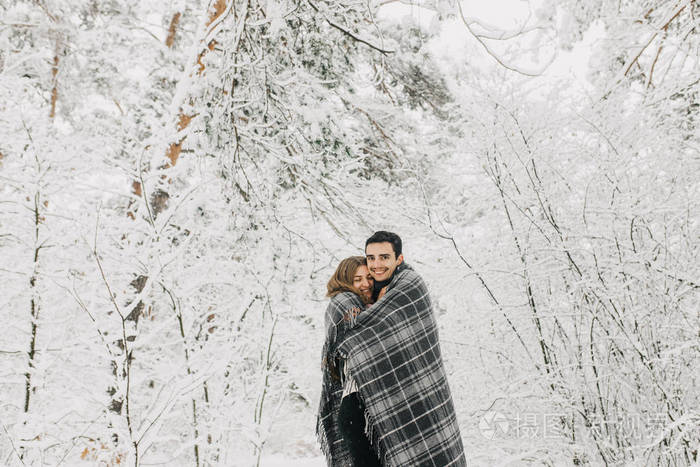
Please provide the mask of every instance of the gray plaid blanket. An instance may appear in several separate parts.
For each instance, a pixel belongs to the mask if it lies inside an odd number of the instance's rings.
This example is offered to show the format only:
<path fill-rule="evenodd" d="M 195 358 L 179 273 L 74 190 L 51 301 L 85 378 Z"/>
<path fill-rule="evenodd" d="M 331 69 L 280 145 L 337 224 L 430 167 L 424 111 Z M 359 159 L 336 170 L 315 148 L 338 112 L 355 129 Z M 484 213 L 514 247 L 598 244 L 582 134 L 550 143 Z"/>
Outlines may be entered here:
<path fill-rule="evenodd" d="M 356 294 L 349 292 L 343 292 L 332 298 L 326 310 L 325 319 L 326 338 L 323 346 L 322 357 L 323 384 L 317 419 L 316 434 L 329 466 L 333 467 L 348 466 L 353 467 L 348 447 L 338 431 L 338 416 L 343 390 L 341 375 L 342 368 L 336 357 L 338 343 L 343 340 L 347 332 L 354 326 L 357 315 L 366 307 Z"/>
<path fill-rule="evenodd" d="M 438 330 L 427 288 L 423 279 L 407 264 L 395 274 L 383 298 L 355 318 L 354 325 L 337 336 L 337 354 L 345 360 L 349 374 L 357 382 L 361 398 L 365 404 L 369 438 L 377 449 L 383 466 L 466 466 L 466 459 L 452 399 L 440 351 Z"/>

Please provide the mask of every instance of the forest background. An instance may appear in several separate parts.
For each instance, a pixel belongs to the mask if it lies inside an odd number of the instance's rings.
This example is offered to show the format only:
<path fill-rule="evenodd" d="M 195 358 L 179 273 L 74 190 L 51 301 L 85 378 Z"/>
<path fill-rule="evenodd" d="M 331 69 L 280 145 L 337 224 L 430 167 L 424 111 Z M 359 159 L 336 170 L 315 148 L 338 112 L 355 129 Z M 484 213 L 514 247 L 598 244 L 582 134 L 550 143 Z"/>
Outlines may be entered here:
<path fill-rule="evenodd" d="M 441 329 L 441 343 L 468 458 L 474 464 L 612 465 L 697 465 L 700 442 L 700 283 L 698 93 L 698 2 L 691 0 L 504 1 L 487 10 L 467 1 L 234 0 L 110 1 L 6 0 L 0 2 L 0 299 L 0 465 L 323 465 L 313 432 L 320 391 L 325 282 L 341 258 L 362 252 L 365 238 L 379 228 L 397 232 L 404 238 L 406 258 L 429 283 Z"/>

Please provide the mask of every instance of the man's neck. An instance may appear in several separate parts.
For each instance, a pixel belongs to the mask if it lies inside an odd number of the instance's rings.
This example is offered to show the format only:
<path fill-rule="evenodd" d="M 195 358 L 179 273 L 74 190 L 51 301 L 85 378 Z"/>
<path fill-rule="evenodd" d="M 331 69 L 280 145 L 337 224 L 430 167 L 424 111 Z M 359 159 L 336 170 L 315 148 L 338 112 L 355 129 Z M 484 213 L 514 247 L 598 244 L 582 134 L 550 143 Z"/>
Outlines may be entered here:
<path fill-rule="evenodd" d="M 393 277 L 393 273 L 392 275 L 389 279 L 382 281 L 375 281 L 374 284 L 373 288 L 372 297 L 373 302 L 376 302 L 378 300 L 378 296 L 382 288 L 383 288 L 388 285 Z"/>
<path fill-rule="evenodd" d="M 372 296 L 373 302 L 377 301 L 380 290 L 389 284 L 397 272 L 404 268 L 403 267 L 404 263 L 403 262 L 397 266 L 397 267 L 389 278 L 383 281 L 375 281 L 374 283 Z"/>

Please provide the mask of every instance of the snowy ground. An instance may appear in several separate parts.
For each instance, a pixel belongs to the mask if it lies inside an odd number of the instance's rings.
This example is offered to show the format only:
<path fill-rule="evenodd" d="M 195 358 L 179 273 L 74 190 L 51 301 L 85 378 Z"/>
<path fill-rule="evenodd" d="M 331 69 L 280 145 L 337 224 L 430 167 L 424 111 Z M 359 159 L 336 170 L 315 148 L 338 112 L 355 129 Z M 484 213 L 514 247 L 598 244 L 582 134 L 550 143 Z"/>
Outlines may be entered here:
<path fill-rule="evenodd" d="M 261 467 L 325 467 L 325 460 L 322 456 L 310 458 L 298 458 L 296 459 L 277 454 L 278 455 L 270 455 L 263 458 L 261 462 Z"/>

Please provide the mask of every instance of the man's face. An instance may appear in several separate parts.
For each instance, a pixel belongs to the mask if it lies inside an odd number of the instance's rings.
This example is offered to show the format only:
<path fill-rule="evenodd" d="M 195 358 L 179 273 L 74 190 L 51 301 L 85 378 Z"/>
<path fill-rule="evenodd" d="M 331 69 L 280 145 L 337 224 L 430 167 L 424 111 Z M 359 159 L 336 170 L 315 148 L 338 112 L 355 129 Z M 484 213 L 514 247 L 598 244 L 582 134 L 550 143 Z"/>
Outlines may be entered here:
<path fill-rule="evenodd" d="M 371 301 L 374 280 L 370 274 L 368 269 L 365 265 L 360 265 L 357 269 L 354 275 L 353 280 L 353 285 L 360 293 L 362 297 L 365 302 Z"/>
<path fill-rule="evenodd" d="M 367 245 L 365 252 L 370 273 L 376 281 L 383 281 L 389 279 L 394 272 L 397 266 L 403 262 L 403 255 L 396 256 L 394 252 L 392 244 L 388 242 L 382 242 L 378 243 L 371 243 Z"/>

